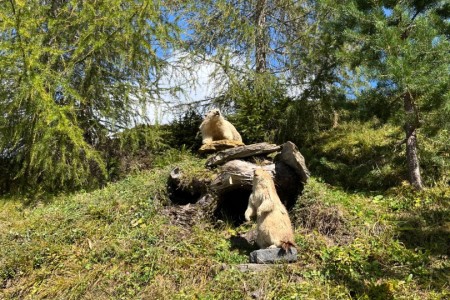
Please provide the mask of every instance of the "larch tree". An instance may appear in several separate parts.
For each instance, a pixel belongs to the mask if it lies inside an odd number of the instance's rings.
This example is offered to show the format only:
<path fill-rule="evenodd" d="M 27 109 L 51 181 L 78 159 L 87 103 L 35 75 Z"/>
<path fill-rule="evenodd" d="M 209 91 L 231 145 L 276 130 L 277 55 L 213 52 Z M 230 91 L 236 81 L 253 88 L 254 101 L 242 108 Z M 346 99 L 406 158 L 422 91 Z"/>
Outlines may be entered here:
<path fill-rule="evenodd" d="M 177 40 L 180 29 L 172 22 L 169 10 L 158 1 L 143 0 L 133 1 L 124 0 L 94 1 L 61 0 L 55 1 L 37 0 L 31 1 L 8 0 L 0 2 L 0 152 L 4 182 L 31 189 L 56 190 L 86 186 L 106 176 L 105 162 L 100 150 L 111 135 L 120 130 L 134 125 L 136 120 L 146 117 L 138 113 L 146 104 L 156 100 L 160 90 L 159 81 L 167 64 L 165 54 Z"/>

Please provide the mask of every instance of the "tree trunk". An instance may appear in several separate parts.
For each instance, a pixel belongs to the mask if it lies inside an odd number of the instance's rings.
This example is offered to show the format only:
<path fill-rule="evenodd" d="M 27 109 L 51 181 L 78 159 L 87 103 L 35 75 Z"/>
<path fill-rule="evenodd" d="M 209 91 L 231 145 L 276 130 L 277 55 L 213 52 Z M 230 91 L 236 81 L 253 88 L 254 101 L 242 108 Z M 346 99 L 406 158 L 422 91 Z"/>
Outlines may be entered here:
<path fill-rule="evenodd" d="M 266 70 L 267 39 L 266 32 L 266 12 L 267 0 L 258 0 L 256 5 L 255 20 L 256 29 L 255 44 L 255 51 L 256 69 L 255 67 L 257 73 L 264 73 Z"/>
<path fill-rule="evenodd" d="M 420 190 L 424 188 L 423 184 L 420 171 L 419 161 L 417 153 L 417 142 L 416 131 L 418 123 L 417 116 L 417 112 L 415 107 L 412 101 L 412 96 L 410 92 L 406 92 L 403 96 L 405 113 L 406 113 L 406 120 L 404 128 L 406 136 L 406 155 L 411 186 L 412 185 L 415 189 Z"/>

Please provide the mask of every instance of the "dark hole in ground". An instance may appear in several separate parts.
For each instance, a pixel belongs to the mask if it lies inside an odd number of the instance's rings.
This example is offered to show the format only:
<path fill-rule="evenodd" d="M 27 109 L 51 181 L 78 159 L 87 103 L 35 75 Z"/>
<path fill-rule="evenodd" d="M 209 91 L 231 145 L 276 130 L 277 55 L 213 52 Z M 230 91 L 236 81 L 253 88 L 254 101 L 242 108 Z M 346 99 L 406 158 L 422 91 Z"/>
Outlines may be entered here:
<path fill-rule="evenodd" d="M 218 201 L 214 216 L 217 219 L 225 220 L 230 222 L 237 227 L 245 222 L 244 214 L 248 204 L 249 197 L 252 191 L 250 186 L 247 188 L 241 188 L 226 192 L 220 195 Z M 283 164 L 276 164 L 275 183 L 278 195 L 281 201 L 289 211 L 293 208 L 297 200 L 299 195 L 303 190 L 304 187 L 300 180 L 299 176 L 289 167 Z"/>
<path fill-rule="evenodd" d="M 170 200 L 172 204 L 180 205 L 193 204 L 199 200 L 202 195 L 206 194 L 207 190 L 208 181 L 203 178 L 199 178 L 195 177 L 191 178 L 185 176 L 180 168 L 176 167 L 171 172 L 169 177 L 167 181 L 167 192 Z"/>
<path fill-rule="evenodd" d="M 275 182 L 277 193 L 281 201 L 289 211 L 293 208 L 296 202 L 304 187 L 299 177 L 292 168 L 288 166 L 283 163 L 276 163 L 275 166 Z"/>
<path fill-rule="evenodd" d="M 246 209 L 248 205 L 248 200 L 252 190 L 241 189 L 237 189 L 222 194 L 218 200 L 217 206 L 214 213 L 214 218 L 230 222 L 237 227 L 245 222 L 244 214 Z"/>
<path fill-rule="evenodd" d="M 196 203 L 198 201 L 202 194 L 202 190 L 197 190 L 190 188 L 184 188 L 179 186 L 175 183 L 173 181 L 169 180 L 167 186 L 167 190 L 169 198 L 172 203 L 172 204 L 183 205 Z"/>

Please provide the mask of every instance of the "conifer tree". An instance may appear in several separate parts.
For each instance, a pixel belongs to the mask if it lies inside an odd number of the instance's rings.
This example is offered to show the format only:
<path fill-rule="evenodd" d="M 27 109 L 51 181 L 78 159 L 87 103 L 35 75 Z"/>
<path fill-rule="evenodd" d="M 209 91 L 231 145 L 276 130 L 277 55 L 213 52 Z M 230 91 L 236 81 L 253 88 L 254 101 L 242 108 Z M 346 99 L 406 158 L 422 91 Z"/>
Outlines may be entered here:
<path fill-rule="evenodd" d="M 211 0 L 209 1 L 194 1 L 185 8 L 188 13 L 187 21 L 191 33 L 188 44 L 190 50 L 205 55 L 206 59 L 213 61 L 221 70 L 214 75 L 227 77 L 218 81 L 222 84 L 218 90 L 217 102 L 226 107 L 232 106 L 238 114 L 237 119 L 244 119 L 251 114 L 256 114 L 254 119 L 264 122 L 263 115 L 267 113 L 268 104 L 272 103 L 271 111 L 276 112 L 279 101 L 285 103 L 289 97 L 292 101 L 289 106 L 279 107 L 284 112 L 283 117 L 275 116 L 268 117 L 271 129 L 277 129 L 279 138 L 284 138 L 288 135 L 293 138 L 291 129 L 294 124 L 300 126 L 299 131 L 315 130 L 322 126 L 302 126 L 307 123 L 299 117 L 299 111 L 312 109 L 321 111 L 321 115 L 314 121 L 331 127 L 333 115 L 333 101 L 338 98 L 339 88 L 335 83 L 340 80 L 335 71 L 338 65 L 337 50 L 342 42 L 338 34 L 334 38 L 326 27 L 328 22 L 335 17 L 330 4 L 326 1 L 258 0 L 239 1 L 229 0 Z M 252 141 L 257 135 L 267 133 L 268 126 L 246 122 L 240 126 L 260 126 L 261 132 L 255 132 L 254 128 L 243 128 L 253 132 Z M 312 115 L 306 112 L 301 117 Z M 271 122 L 275 118 L 280 122 Z"/>
<path fill-rule="evenodd" d="M 350 1 L 345 17 L 341 19 L 347 28 L 349 56 L 353 66 L 362 69 L 368 81 L 377 82 L 377 87 L 382 87 L 386 96 L 401 105 L 384 106 L 385 110 L 399 110 L 388 112 L 394 119 L 401 120 L 405 132 L 406 158 L 411 185 L 421 190 L 424 186 L 421 174 L 419 160 L 418 131 L 420 127 L 423 132 L 439 123 L 438 126 L 445 127 L 445 123 L 439 122 L 449 111 L 450 91 L 450 45 L 448 37 L 448 18 L 450 14 L 449 6 L 442 1 L 421 1 L 377 1 L 373 2 L 355 1 Z"/>
<path fill-rule="evenodd" d="M 138 0 L 85 1 L 67 0 L 50 1 L 42 0 L 29 1 L 9 0 L 0 2 L 0 155 L 5 173 L 2 179 L 18 186 L 51 190 L 84 186 L 106 176 L 104 160 L 99 150 L 107 145 L 107 138 L 119 130 L 131 126 L 139 116 L 136 112 L 144 105 L 155 98 L 160 89 L 158 83 L 167 62 L 164 56 L 165 52 L 177 38 L 179 31 L 170 18 L 168 8 L 161 5 L 160 1 Z"/>

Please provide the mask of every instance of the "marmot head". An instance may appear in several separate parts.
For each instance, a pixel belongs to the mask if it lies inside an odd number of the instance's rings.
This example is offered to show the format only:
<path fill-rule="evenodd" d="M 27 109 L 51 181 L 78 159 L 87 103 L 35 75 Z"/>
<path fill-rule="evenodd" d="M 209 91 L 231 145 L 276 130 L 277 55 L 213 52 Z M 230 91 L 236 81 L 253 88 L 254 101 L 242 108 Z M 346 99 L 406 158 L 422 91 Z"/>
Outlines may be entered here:
<path fill-rule="evenodd" d="M 254 179 L 253 177 L 254 183 L 259 183 L 267 180 L 272 181 L 272 177 L 270 173 L 262 169 L 259 168 L 254 170 Z"/>
<path fill-rule="evenodd" d="M 209 119 L 216 117 L 220 117 L 221 115 L 221 113 L 219 109 L 214 109 L 210 110 L 206 115 L 205 118 L 211 118 Z"/>

